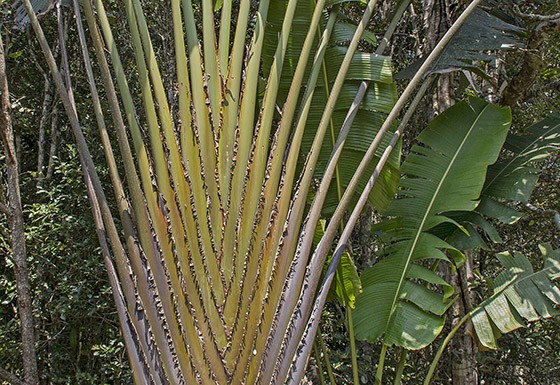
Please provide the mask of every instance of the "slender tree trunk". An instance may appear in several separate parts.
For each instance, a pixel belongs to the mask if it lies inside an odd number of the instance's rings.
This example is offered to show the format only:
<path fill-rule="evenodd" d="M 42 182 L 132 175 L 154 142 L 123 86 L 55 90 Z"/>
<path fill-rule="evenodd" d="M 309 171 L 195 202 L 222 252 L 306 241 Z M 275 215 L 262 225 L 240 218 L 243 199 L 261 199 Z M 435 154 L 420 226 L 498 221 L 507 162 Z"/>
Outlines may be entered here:
<path fill-rule="evenodd" d="M 420 27 L 417 21 L 417 13 L 413 2 L 411 2 L 408 9 L 412 26 L 412 35 L 414 36 L 415 44 L 414 43 L 415 48 L 415 52 L 418 57 L 422 57 L 422 45 L 420 35 Z M 391 49 L 397 48 L 392 45 Z"/>
<path fill-rule="evenodd" d="M 453 385 L 474 385 L 478 384 L 478 378 L 476 357 L 477 347 L 473 337 L 473 328 L 472 324 L 469 320 L 461 331 L 457 333 L 451 344 L 452 369 Z M 454 302 L 452 309 L 452 316 L 451 327 L 455 327 L 465 314 L 471 310 L 474 302 L 473 294 L 471 287 L 474 280 L 473 269 L 473 251 L 466 251 L 466 263 L 452 276 L 451 283 L 454 288 L 460 297 Z"/>
<path fill-rule="evenodd" d="M 12 258 L 14 265 L 17 293 L 17 308 L 22 336 L 22 345 L 24 376 L 24 384 L 29 385 L 37 385 L 39 380 L 35 347 L 35 338 L 33 312 L 29 275 L 26 257 L 25 238 L 23 216 L 19 184 L 19 170 L 10 113 L 10 104 L 7 79 L 6 75 L 3 42 L 0 34 L 0 82 L 1 102 L 0 127 L 6 160 L 7 185 L 8 201 L 4 207 L 6 212 L 11 233 Z"/>
<path fill-rule="evenodd" d="M 428 55 L 447 31 L 452 23 L 451 0 L 423 0 L 424 12 L 424 21 L 425 37 L 423 50 L 424 56 Z M 429 120 L 454 104 L 453 86 L 452 88 L 453 74 L 444 74 L 439 77 L 436 91 L 433 95 L 432 105 L 428 109 L 428 114 Z"/>
<path fill-rule="evenodd" d="M 49 76 L 44 70 L 33 53 L 31 53 L 30 56 L 36 67 L 43 77 L 44 79 L 44 90 L 43 101 L 41 111 L 41 116 L 39 124 L 39 132 L 37 158 L 37 180 L 40 184 L 44 177 L 45 157 L 45 143 L 46 129 L 49 119 L 52 107 L 53 93 L 51 81 Z"/>
<path fill-rule="evenodd" d="M 526 49 L 523 58 L 522 66 L 517 74 L 513 78 L 504 92 L 500 101 L 501 104 L 512 107 L 523 97 L 536 80 L 544 66 L 542 47 L 546 38 L 552 34 L 556 34 L 560 33 L 560 18 L 549 20 L 541 22 L 532 33 L 528 40 Z"/>
<path fill-rule="evenodd" d="M 40 122 L 39 127 L 38 151 L 37 158 L 37 181 L 39 185 L 45 180 L 51 180 L 54 171 L 53 166 L 54 157 L 56 156 L 58 135 L 59 133 L 58 127 L 59 121 L 59 102 L 49 73 L 42 67 L 34 53 L 30 51 L 30 56 L 36 67 L 44 79 L 44 95 Z M 60 43 L 58 39 L 53 50 L 53 54 L 55 58 L 59 56 L 60 50 Z M 47 140 L 46 135 L 49 132 L 49 152 L 47 158 Z M 50 132 L 47 128 L 50 120 Z"/>
<path fill-rule="evenodd" d="M 45 176 L 45 180 L 51 180 L 54 172 L 54 159 L 56 155 L 58 142 L 59 130 L 58 126 L 59 124 L 59 112 L 58 101 L 53 105 L 51 113 L 52 119 L 51 118 L 50 141 L 50 148 L 49 155 L 47 163 L 47 170 Z"/>
<path fill-rule="evenodd" d="M 478 382 L 476 358 L 476 344 L 472 337 L 472 325 L 469 321 L 466 327 L 457 333 L 451 345 L 450 364 L 451 368 L 453 385 L 476 385 Z M 428 54 L 447 31 L 453 20 L 453 8 L 456 2 L 449 0 L 423 0 L 424 10 L 424 26 L 425 32 L 424 55 Z M 466 253 L 467 262 L 453 274 L 449 273 L 448 281 L 452 285 L 459 297 L 452 306 L 451 310 L 452 314 L 451 327 L 454 327 L 465 314 L 472 309 L 473 300 L 470 287 L 473 277 L 472 273 L 473 259 L 472 251 Z M 452 74 L 444 74 L 439 77 L 436 91 L 433 96 L 432 102 L 428 109 L 428 116 L 430 120 L 436 115 L 444 111 L 455 103 L 455 96 L 453 92 L 453 86 L 454 78 Z"/>

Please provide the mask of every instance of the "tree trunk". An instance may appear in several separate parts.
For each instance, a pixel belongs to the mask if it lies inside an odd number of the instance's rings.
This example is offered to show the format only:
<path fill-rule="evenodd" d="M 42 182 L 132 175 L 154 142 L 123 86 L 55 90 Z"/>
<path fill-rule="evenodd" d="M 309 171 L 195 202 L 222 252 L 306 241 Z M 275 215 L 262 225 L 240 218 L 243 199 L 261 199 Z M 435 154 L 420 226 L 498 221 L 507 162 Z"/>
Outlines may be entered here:
<path fill-rule="evenodd" d="M 466 327 L 457 333 L 450 347 L 451 353 L 450 362 L 453 385 L 476 385 L 478 381 L 476 361 L 476 344 L 472 337 L 472 325 L 469 321 Z M 424 0 L 424 26 L 425 32 L 424 55 L 428 55 L 451 25 L 453 18 L 452 12 L 453 8 L 453 2 L 449 0 Z M 452 315 L 451 327 L 455 326 L 460 320 L 472 307 L 473 300 L 470 287 L 473 277 L 472 273 L 473 259 L 472 251 L 466 253 L 467 262 L 453 274 L 449 274 L 448 280 L 459 296 L 451 308 Z M 433 96 L 432 102 L 428 109 L 428 116 L 429 120 L 454 104 L 453 83 L 454 79 L 452 74 L 444 74 L 439 77 L 436 91 Z"/>
<path fill-rule="evenodd" d="M 57 100 L 52 108 L 51 114 L 52 116 L 51 122 L 50 137 L 50 148 L 49 155 L 47 163 L 47 170 L 45 176 L 45 180 L 50 181 L 54 173 L 54 159 L 56 155 L 57 151 L 57 147 L 59 132 L 58 126 L 59 124 L 59 111 L 58 102 Z"/>
<path fill-rule="evenodd" d="M 30 283 L 26 255 L 24 225 L 19 183 L 19 170 L 11 121 L 9 95 L 2 38 L 0 34 L 0 82 L 1 102 L 0 125 L 4 150 L 6 159 L 7 186 L 8 200 L 7 205 L 2 205 L 5 209 L 11 233 L 12 258 L 14 265 L 17 293 L 17 308 L 22 336 L 22 345 L 24 376 L 24 384 L 29 385 L 37 385 L 39 381 L 35 347 L 35 338 L 33 312 Z"/>
<path fill-rule="evenodd" d="M 546 38 L 551 34 L 556 34 L 560 32 L 560 19 L 555 19 L 544 21 L 538 25 L 532 33 L 528 40 L 526 49 L 523 58 L 523 62 L 520 70 L 513 78 L 504 92 L 500 101 L 501 104 L 512 107 L 524 96 L 527 91 L 533 84 L 539 75 L 544 65 L 542 57 L 542 45 Z"/>
<path fill-rule="evenodd" d="M 428 55 L 447 31 L 452 23 L 451 0 L 423 0 L 424 12 L 424 21 L 425 37 L 423 51 L 424 56 Z M 454 104 L 454 98 L 452 84 L 453 78 L 453 74 L 444 74 L 439 77 L 436 91 L 433 95 L 432 103 L 428 110 L 428 120 L 432 120 L 434 116 L 442 112 Z"/>
<path fill-rule="evenodd" d="M 453 385 L 474 385 L 478 384 L 478 378 L 476 358 L 477 347 L 473 337 L 473 328 L 472 324 L 469 320 L 463 329 L 456 334 L 450 346 L 452 371 Z M 451 310 L 452 315 L 451 328 L 455 327 L 468 311 L 472 309 L 474 300 L 473 293 L 470 288 L 474 279 L 473 272 L 473 251 L 467 251 L 465 255 L 466 261 L 464 265 L 452 276 L 451 283 L 459 297 L 454 303 Z"/>

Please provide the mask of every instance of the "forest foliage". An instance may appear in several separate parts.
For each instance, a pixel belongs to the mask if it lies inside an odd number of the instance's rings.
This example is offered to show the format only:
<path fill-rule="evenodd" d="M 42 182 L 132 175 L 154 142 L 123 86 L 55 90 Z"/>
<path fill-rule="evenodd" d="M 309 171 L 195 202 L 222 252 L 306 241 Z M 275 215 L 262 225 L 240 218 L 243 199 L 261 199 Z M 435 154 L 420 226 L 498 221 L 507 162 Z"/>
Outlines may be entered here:
<path fill-rule="evenodd" d="M 448 315 L 454 298 L 444 265 L 462 266 L 467 249 L 476 250 L 469 285 L 480 306 L 464 311 L 465 323 L 471 316 L 479 343 L 498 350 L 477 352 L 479 380 L 494 384 L 511 384 L 522 376 L 527 383 L 547 384 L 560 379 L 559 319 L 540 320 L 555 313 L 560 299 L 554 281 L 560 277 L 558 250 L 559 175 L 560 39 L 557 27 L 534 51 L 543 58 L 535 79 L 510 109 L 492 104 L 528 61 L 522 55 L 537 27 L 554 13 L 555 1 L 515 2 L 513 9 L 488 0 L 492 19 L 476 13 L 432 68 L 432 76 L 454 72 L 451 82 L 455 100 L 465 99 L 433 119 L 433 101 L 424 101 L 410 122 L 402 143 L 403 154 L 393 154 L 348 243 L 323 317 L 306 377 L 315 383 L 328 383 L 329 377 L 339 383 L 373 383 L 385 366 L 384 381 L 394 380 L 403 369 L 402 383 L 420 383 L 454 319 Z M 42 384 L 131 384 L 131 373 L 82 175 L 77 146 L 33 32 L 18 25 L 25 18 L 19 13 L 14 23 L 12 3 L 2 1 L 2 28 L 15 139 L 19 159 L 26 241 L 33 301 L 39 370 Z M 314 233 L 319 240 L 372 136 L 364 124 L 380 126 L 408 80 L 417 67 L 429 30 L 422 17 L 428 17 L 427 2 L 412 2 L 399 24 L 386 56 L 378 57 L 371 47 L 379 41 L 398 2 L 382 1 L 360 46 L 362 63 L 373 63 L 368 74 L 376 91 L 366 94 L 337 173 L 321 213 L 324 218 Z M 110 175 L 99 140 L 70 4 L 48 11 L 40 20 L 58 61 L 62 61 L 61 36 L 68 50 L 76 108 L 100 178 L 109 186 Z M 15 281 L 7 216 L 2 214 L 0 228 L 0 368 L 23 378 Z M 145 7 L 161 59 L 163 86 L 172 91 L 174 72 L 172 39 L 171 16 L 163 3 L 146 1 Z M 342 5 L 345 21 L 334 29 L 336 44 L 326 51 L 327 63 L 336 67 L 354 30 L 352 23 L 363 10 L 363 4 Z M 480 24 L 506 32 L 500 47 L 482 38 L 480 50 L 463 50 L 464 41 Z M 340 127 L 363 72 L 356 72 L 356 78 L 346 84 L 332 118 L 334 127 Z M 452 378 L 454 350 L 448 348 L 435 374 L 436 382 Z M 123 37 L 126 26 L 117 2 L 109 2 L 110 23 Z M 314 179 L 317 188 L 335 141 L 325 140 Z M 132 42 L 117 36 L 128 71 L 135 72 Z M 496 130 L 491 139 L 468 135 L 479 120 Z M 321 111 L 311 104 L 310 125 L 320 126 Z M 426 334 L 418 334 L 416 318 L 429 320 Z M 279 104 L 288 97 L 289 83 L 280 84 Z M 312 147 L 313 137 L 302 137 L 302 153 Z M 295 64 L 287 63 L 283 80 L 294 76 Z M 132 95 L 142 96 L 141 84 L 131 81 Z M 387 138 L 374 158 L 378 160 L 389 145 Z M 429 181 L 450 179 L 450 183 L 432 187 Z M 518 297 L 531 298 L 529 306 L 516 302 Z M 6 202 L 6 186 L 0 190 L 0 202 Z M 329 86 L 327 67 L 322 92 Z M 352 323 L 357 340 L 347 333 Z M 448 143 L 443 138 L 456 137 L 458 143 Z M 398 199 L 389 199 L 399 186 Z M 520 329 L 497 340 L 498 335 Z M 461 137 L 459 124 L 467 130 Z M 119 204 L 110 197 L 113 209 Z M 6 170 L 1 167 L 3 184 Z M 449 2 L 458 8 L 462 2 Z M 361 181 L 358 192 L 367 185 Z M 481 196 L 481 205 L 473 204 Z"/>

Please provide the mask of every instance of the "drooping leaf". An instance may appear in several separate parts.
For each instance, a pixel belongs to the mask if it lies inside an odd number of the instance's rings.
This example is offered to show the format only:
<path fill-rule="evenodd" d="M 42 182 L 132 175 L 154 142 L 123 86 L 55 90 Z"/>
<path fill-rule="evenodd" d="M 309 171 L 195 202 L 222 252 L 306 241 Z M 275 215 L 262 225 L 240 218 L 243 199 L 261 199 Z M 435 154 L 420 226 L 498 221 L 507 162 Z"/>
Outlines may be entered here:
<path fill-rule="evenodd" d="M 511 254 L 507 252 L 498 254 L 497 258 L 506 269 L 493 280 L 491 287 L 492 291 L 490 296 L 472 311 L 472 320 L 479 343 L 486 348 L 497 348 L 497 338 L 501 335 L 525 326 L 526 322 L 532 322 L 560 314 L 553 306 L 560 305 L 560 290 L 555 282 L 560 278 L 560 249 L 554 250 L 549 244 L 540 247 L 544 262 L 543 269 L 535 271 L 528 258 L 524 255 L 518 252 Z"/>
<path fill-rule="evenodd" d="M 482 196 L 480 204 L 478 207 L 478 211 L 491 218 L 497 219 L 499 221 L 506 224 L 512 224 L 518 221 L 522 217 L 521 213 L 508 205 L 504 203 L 499 202 L 488 197 Z"/>
<path fill-rule="evenodd" d="M 405 173 L 398 196 L 387 209 L 386 214 L 394 218 L 378 226 L 380 230 L 392 236 L 392 241 L 386 248 L 381 260 L 362 274 L 363 294 L 358 297 L 354 317 L 356 337 L 370 341 L 382 338 L 383 344 L 400 346 L 410 349 L 419 349 L 430 343 L 440 332 L 444 322 L 442 316 L 452 301 L 452 288 L 438 275 L 423 265 L 420 261 L 448 260 L 445 249 L 459 260 L 462 256 L 455 248 L 429 231 L 441 223 L 456 223 L 442 213 L 450 211 L 475 210 L 485 179 L 487 167 L 496 161 L 510 124 L 510 109 L 488 104 L 479 99 L 471 98 L 453 106 L 435 119 L 418 137 L 418 142 L 406 159 L 402 168 Z M 437 291 L 430 290 L 429 286 L 439 287 Z"/>
<path fill-rule="evenodd" d="M 462 69 L 477 71 L 476 63 L 482 61 L 489 61 L 495 58 L 491 51 L 511 49 L 522 45 L 521 33 L 523 29 L 481 9 L 477 9 L 469 18 L 450 42 L 439 57 L 431 67 L 428 73 L 444 73 Z M 411 78 L 426 59 L 422 58 L 397 74 L 395 78 Z"/>
<path fill-rule="evenodd" d="M 357 297 L 362 291 L 361 281 L 356 267 L 351 256 L 348 252 L 344 252 L 341 257 L 335 276 L 334 281 L 329 290 L 329 299 L 336 300 L 343 305 L 347 305 L 351 308 L 355 308 L 355 302 Z M 325 266 L 325 272 L 330 264 L 331 257 L 329 258 Z"/>
<path fill-rule="evenodd" d="M 349 75 L 353 80 L 346 80 L 331 119 L 331 132 L 330 139 L 323 142 L 315 177 L 320 179 L 328 162 L 334 144 L 359 85 L 358 79 L 371 81 L 363 101 L 359 107 L 345 144 L 338 166 L 336 177 L 331 184 L 327 198 L 323 208 L 323 216 L 332 214 L 339 198 L 338 189 L 343 191 L 347 187 L 356 168 L 382 124 L 385 117 L 396 100 L 396 89 L 391 77 L 390 58 L 367 53 L 359 53 L 350 67 Z M 306 154 L 310 149 L 313 138 L 314 127 L 318 127 L 327 98 L 328 90 L 336 74 L 335 69 L 340 64 L 346 48 L 338 46 L 327 49 L 325 83 L 316 91 L 308 121 L 308 127 L 302 141 L 302 153 Z M 370 203 L 379 210 L 385 208 L 394 194 L 398 185 L 400 175 L 399 166 L 399 151 L 394 151 L 389 161 L 382 171 L 382 174 L 370 195 Z M 386 137 L 377 151 L 377 160 L 388 145 L 390 138 Z M 355 195 L 357 199 L 365 184 L 365 178 L 358 187 Z M 376 163 L 374 159 L 368 172 L 372 172 Z"/>
<path fill-rule="evenodd" d="M 332 40 L 338 42 L 345 42 L 351 40 L 356 30 L 356 25 L 351 23 L 345 22 L 340 22 L 336 24 L 333 33 Z M 375 35 L 372 31 L 366 30 L 362 36 L 362 40 L 374 46 L 377 42 L 377 39 Z"/>
<path fill-rule="evenodd" d="M 29 18 L 27 14 L 23 4 L 21 0 L 15 0 L 12 5 L 16 26 L 19 28 L 24 28 L 29 22 Z M 38 16 L 44 15 L 53 9 L 55 2 L 54 0 L 30 0 L 33 9 Z M 60 4 L 64 6 L 68 7 L 72 6 L 72 0 L 60 0 Z"/>
<path fill-rule="evenodd" d="M 449 214 L 453 219 L 464 226 L 466 231 L 458 230 L 451 225 L 447 226 L 442 226 L 448 231 L 443 231 L 438 235 L 460 250 L 469 250 L 479 248 L 489 250 L 485 240 L 481 234 L 485 233 L 492 242 L 497 243 L 503 242 L 499 234 L 492 224 L 479 213 L 475 211 L 473 212 L 462 212 Z"/>

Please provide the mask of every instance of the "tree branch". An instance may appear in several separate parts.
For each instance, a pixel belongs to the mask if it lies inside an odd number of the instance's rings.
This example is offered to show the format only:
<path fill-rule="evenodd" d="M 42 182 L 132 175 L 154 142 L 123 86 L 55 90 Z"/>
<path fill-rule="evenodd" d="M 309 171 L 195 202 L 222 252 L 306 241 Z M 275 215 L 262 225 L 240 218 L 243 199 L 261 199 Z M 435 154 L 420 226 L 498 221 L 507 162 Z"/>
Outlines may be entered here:
<path fill-rule="evenodd" d="M 0 380 L 6 381 L 12 385 L 25 385 L 25 383 L 11 373 L 1 367 L 0 368 Z"/>
<path fill-rule="evenodd" d="M 2 36 L 0 33 L 0 134 L 5 154 L 8 202 L 12 214 L 8 217 L 8 223 L 11 233 L 12 259 L 14 263 L 14 273 L 16 281 L 17 304 L 22 342 L 22 354 L 24 373 L 24 383 L 30 385 L 39 383 L 35 344 L 34 320 L 33 315 L 33 304 L 31 294 L 31 289 L 25 244 L 25 232 L 20 190 L 19 167 L 17 153 L 14 141 L 14 135 L 12 126 L 8 84 L 6 73 L 5 58 Z"/>
<path fill-rule="evenodd" d="M 522 66 L 519 72 L 515 75 L 510 83 L 506 88 L 500 102 L 503 105 L 513 107 L 534 83 L 544 65 L 541 49 L 544 41 L 549 35 L 560 32 L 560 18 L 544 21 L 539 24 L 528 39 L 527 48 L 524 57 Z"/>
<path fill-rule="evenodd" d="M 6 216 L 10 216 L 12 213 L 9 207 L 3 203 L 1 201 L 0 204 L 0 212 L 4 213 Z"/>
<path fill-rule="evenodd" d="M 520 10 L 519 6 L 514 4 L 514 10 L 516 14 L 517 15 L 522 18 L 528 20 L 539 21 L 543 22 L 544 21 L 553 21 L 559 19 L 560 19 L 560 12 L 552 15 L 548 15 L 528 14 L 524 13 Z"/>

